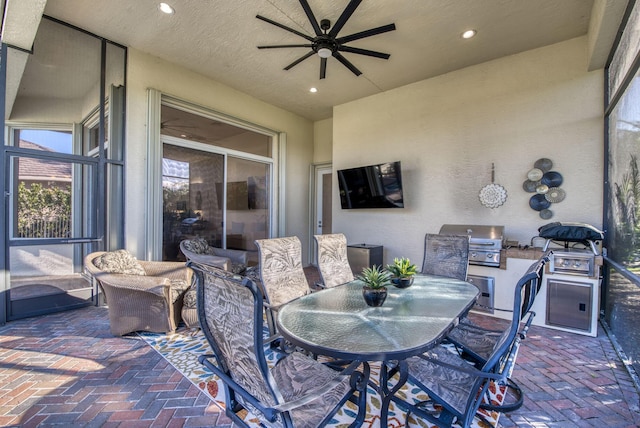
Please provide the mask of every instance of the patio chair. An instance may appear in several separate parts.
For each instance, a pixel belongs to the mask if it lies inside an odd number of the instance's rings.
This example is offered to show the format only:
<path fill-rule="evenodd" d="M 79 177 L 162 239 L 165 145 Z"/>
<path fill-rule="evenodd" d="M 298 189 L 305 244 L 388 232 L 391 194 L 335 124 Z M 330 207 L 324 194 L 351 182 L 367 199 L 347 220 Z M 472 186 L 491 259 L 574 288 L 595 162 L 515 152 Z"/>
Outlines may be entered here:
<path fill-rule="evenodd" d="M 92 252 L 85 257 L 84 266 L 87 272 L 98 282 L 105 294 L 112 334 L 118 336 L 137 331 L 146 331 L 159 333 L 174 332 L 180 322 L 184 294 L 191 284 L 193 276 L 192 271 L 181 262 L 147 261 L 138 261 L 126 249 L 110 252 Z"/>
<path fill-rule="evenodd" d="M 518 333 L 521 316 L 520 312 L 524 306 L 532 285 L 539 277 L 536 263 L 534 268 L 530 269 L 516 285 L 514 296 L 514 315 L 509 327 L 500 334 L 485 362 L 480 368 L 473 366 L 460 356 L 443 345 L 439 345 L 426 353 L 399 363 L 408 365 L 409 380 L 428 395 L 428 400 L 420 402 L 408 402 L 400 395 L 390 395 L 389 399 L 407 412 L 407 420 L 411 413 L 441 427 L 449 427 L 456 423 L 465 428 L 470 426 L 480 408 L 487 410 L 502 411 L 515 411 L 522 405 L 523 399 L 522 392 L 518 385 L 509 378 L 513 369 L 521 338 Z M 494 394 L 496 388 L 504 398 L 507 394 L 507 389 L 511 389 L 510 395 L 514 401 L 509 403 L 496 403 L 489 394 Z"/>
<path fill-rule="evenodd" d="M 469 255 L 469 236 L 432 234 L 427 233 L 425 236 L 424 255 L 422 269 L 422 273 L 442 276 L 454 278 L 462 280 L 466 280 L 468 267 Z"/>
<path fill-rule="evenodd" d="M 354 276 L 347 257 L 347 241 L 344 234 L 325 234 L 323 235 L 314 235 L 317 247 L 317 253 L 318 267 L 321 279 L 321 284 L 316 284 L 323 288 L 333 287 L 354 280 Z"/>
<path fill-rule="evenodd" d="M 302 265 L 302 251 L 300 239 L 293 235 L 292 237 L 288 237 L 256 240 L 255 242 L 258 248 L 259 256 L 260 283 L 258 284 L 262 289 L 269 331 L 271 335 L 276 335 L 275 319 L 277 310 L 282 304 L 311 292 Z"/>
<path fill-rule="evenodd" d="M 263 426 L 281 426 L 285 427 L 306 426 L 318 427 L 326 425 L 340 408 L 349 400 L 357 405 L 358 410 L 350 427 L 361 426 L 366 413 L 366 392 L 369 367 L 365 362 L 362 371 L 357 370 L 360 363 L 352 363 L 343 371 L 337 371 L 299 352 L 288 353 L 272 366 L 267 362 L 263 337 L 263 295 L 255 283 L 248 278 L 240 279 L 222 270 L 189 262 L 195 272 L 198 291 L 198 310 L 204 334 L 214 353 L 200 356 L 199 361 L 221 379 L 225 387 L 226 413 L 235 424 L 246 427 L 251 426 L 243 419 L 255 416 Z M 350 406 L 350 413 L 355 413 Z"/>
<path fill-rule="evenodd" d="M 209 265 L 242 274 L 247 266 L 247 252 L 242 250 L 225 249 L 213 247 L 203 238 L 198 237 L 193 239 L 187 239 L 180 242 L 180 249 L 187 259 L 197 263 Z"/>
<path fill-rule="evenodd" d="M 455 345 L 461 355 L 480 366 L 486 363 L 496 343 L 504 332 L 504 330 L 488 329 L 477 325 L 466 317 L 447 335 L 447 340 Z M 529 328 L 536 314 L 531 309 L 542 284 L 542 278 L 545 266 L 549 259 L 548 253 L 531 265 L 518 282 L 523 289 L 523 297 L 520 302 L 520 308 L 508 309 L 492 308 L 497 311 L 508 312 L 514 317 L 519 313 L 519 319 L 512 318 L 512 323 L 524 324 L 518 333 L 521 340 L 525 339 Z"/>

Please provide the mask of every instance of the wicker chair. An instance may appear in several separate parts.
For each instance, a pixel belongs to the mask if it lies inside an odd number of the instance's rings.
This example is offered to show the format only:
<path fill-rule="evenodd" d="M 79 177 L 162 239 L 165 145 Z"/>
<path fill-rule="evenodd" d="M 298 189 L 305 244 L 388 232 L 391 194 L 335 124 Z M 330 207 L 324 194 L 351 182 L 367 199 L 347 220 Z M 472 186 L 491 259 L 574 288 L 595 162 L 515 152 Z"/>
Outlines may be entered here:
<path fill-rule="evenodd" d="M 189 262 L 195 272 L 198 291 L 198 309 L 203 332 L 214 353 L 199 356 L 199 361 L 222 380 L 225 390 L 225 411 L 235 425 L 250 427 L 246 420 L 255 416 L 261 426 L 297 427 L 325 427 L 347 401 L 352 401 L 347 412 L 353 416 L 351 427 L 361 426 L 366 413 L 366 394 L 369 369 L 367 363 L 354 362 L 342 371 L 338 371 L 300 352 L 293 352 L 282 357 L 271 368 L 265 356 L 265 343 L 263 337 L 263 314 L 262 293 L 254 282 L 247 278 L 240 280 L 238 276 L 222 270 Z M 354 403 L 359 410 L 354 411 Z M 360 365 L 363 371 L 357 370 Z"/>
<path fill-rule="evenodd" d="M 118 336 L 137 331 L 146 331 L 162 333 L 175 331 L 179 324 L 184 294 L 191 284 L 194 273 L 181 262 L 138 261 L 124 249 L 112 252 L 96 252 L 88 254 L 84 261 L 85 270 L 98 282 L 105 294 L 112 334 Z"/>
<path fill-rule="evenodd" d="M 324 235 L 314 235 L 317 246 L 318 267 L 322 282 L 320 286 L 324 288 L 331 287 L 349 282 L 355 279 L 347 257 L 347 241 L 344 234 L 326 234 Z"/>
<path fill-rule="evenodd" d="M 294 236 L 289 237 L 255 240 L 259 253 L 259 264 L 261 283 L 269 330 L 272 335 L 276 335 L 275 314 L 281 305 L 295 298 L 302 296 L 311 292 L 302 265 L 302 251 L 300 239 Z"/>
<path fill-rule="evenodd" d="M 430 234 L 425 235 L 424 257 L 422 269 L 422 273 L 442 276 L 454 278 L 462 280 L 466 280 L 468 267 L 469 254 L 469 236 Z"/>

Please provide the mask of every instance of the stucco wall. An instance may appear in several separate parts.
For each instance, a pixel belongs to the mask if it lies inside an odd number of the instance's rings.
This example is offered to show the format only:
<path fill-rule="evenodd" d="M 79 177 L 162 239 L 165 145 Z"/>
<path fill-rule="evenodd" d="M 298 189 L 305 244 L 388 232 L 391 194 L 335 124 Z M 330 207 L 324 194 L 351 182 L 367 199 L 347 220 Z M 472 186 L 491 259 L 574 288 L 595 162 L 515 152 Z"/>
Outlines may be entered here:
<path fill-rule="evenodd" d="M 443 223 L 504 225 L 506 238 L 528 244 L 540 226 L 551 221 L 579 221 L 602 227 L 603 130 L 603 70 L 587 72 L 587 53 L 586 36 L 569 41 L 478 65 L 335 107 L 333 121 L 333 169 L 338 169 L 398 160 L 402 162 L 405 209 L 341 210 L 336 182 L 333 191 L 333 231 L 346 233 L 349 243 L 381 244 L 385 246 L 385 263 L 397 256 L 406 256 L 422 263 L 424 233 L 437 233 Z M 522 184 L 536 159 L 548 157 L 554 162 L 554 169 L 563 175 L 566 200 L 551 206 L 555 216 L 545 221 L 528 204 L 531 194 L 523 191 Z M 504 205 L 496 209 L 484 208 L 477 195 L 483 186 L 491 182 L 491 164 L 495 163 L 495 182 L 507 188 L 508 198 Z"/>
<path fill-rule="evenodd" d="M 331 118 L 323 120 L 314 123 L 314 149 L 313 162 L 317 164 L 327 162 L 331 162 L 332 156 L 332 152 L 333 122 Z"/>
<path fill-rule="evenodd" d="M 134 49 L 129 49 L 127 90 L 126 159 L 125 227 L 126 247 L 140 258 L 144 258 L 146 237 L 145 232 L 146 217 L 145 202 L 150 183 L 146 183 L 147 129 L 147 89 L 152 88 L 179 98 L 278 132 L 286 133 L 286 213 L 286 226 L 281 235 L 297 235 L 302 241 L 305 261 L 308 236 L 308 170 L 313 158 L 313 122 L 268 104 L 179 66 L 148 55 Z"/>

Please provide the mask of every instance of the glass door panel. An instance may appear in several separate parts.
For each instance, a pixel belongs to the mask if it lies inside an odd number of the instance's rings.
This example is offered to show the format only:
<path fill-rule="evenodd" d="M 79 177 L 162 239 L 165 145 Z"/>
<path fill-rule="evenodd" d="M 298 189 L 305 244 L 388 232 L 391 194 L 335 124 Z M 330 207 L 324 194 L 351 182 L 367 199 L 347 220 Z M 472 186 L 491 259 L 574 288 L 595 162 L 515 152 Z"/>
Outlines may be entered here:
<path fill-rule="evenodd" d="M 223 220 L 224 196 L 222 184 L 224 180 L 224 155 L 212 153 L 171 145 L 164 143 L 162 167 L 163 211 L 163 260 L 185 260 L 179 249 L 179 245 L 182 240 L 197 237 L 205 238 L 211 246 L 223 247 Z"/>
<path fill-rule="evenodd" d="M 96 182 L 96 166 L 91 164 L 59 160 L 43 152 L 42 156 L 15 155 L 9 156 L 9 168 L 11 185 L 9 243 L 8 259 L 9 265 L 8 319 L 17 319 L 60 310 L 85 306 L 94 302 L 95 289 L 90 282 L 82 276 L 83 258 L 83 248 L 90 252 L 91 246 L 85 242 L 95 240 L 96 235 L 95 222 L 88 220 L 95 217 L 95 205 L 88 196 L 96 193 L 91 184 Z M 68 242 L 74 239 L 83 239 L 82 243 Z"/>
<path fill-rule="evenodd" d="M 240 249 L 250 251 L 250 258 L 257 259 L 255 240 L 269 237 L 270 213 L 270 164 L 229 156 L 227 163 L 227 179 L 228 183 L 227 193 L 226 238 L 227 248 Z"/>

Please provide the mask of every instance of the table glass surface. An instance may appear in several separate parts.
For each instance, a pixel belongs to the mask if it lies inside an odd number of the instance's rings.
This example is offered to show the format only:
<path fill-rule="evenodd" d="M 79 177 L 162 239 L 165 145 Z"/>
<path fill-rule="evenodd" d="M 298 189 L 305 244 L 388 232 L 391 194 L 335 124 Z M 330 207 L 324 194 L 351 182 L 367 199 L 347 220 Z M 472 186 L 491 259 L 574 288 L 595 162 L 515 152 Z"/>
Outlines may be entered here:
<path fill-rule="evenodd" d="M 319 354 L 342 358 L 377 360 L 402 359 L 425 351 L 440 341 L 461 316 L 469 310 L 479 295 L 478 287 L 457 279 L 425 275 L 416 275 L 413 285 L 404 289 L 388 286 L 388 295 L 382 307 L 370 307 L 366 305 L 362 293 L 363 282 L 355 280 L 346 284 L 313 293 L 287 303 L 279 309 L 277 321 L 279 332 L 292 343 Z"/>

